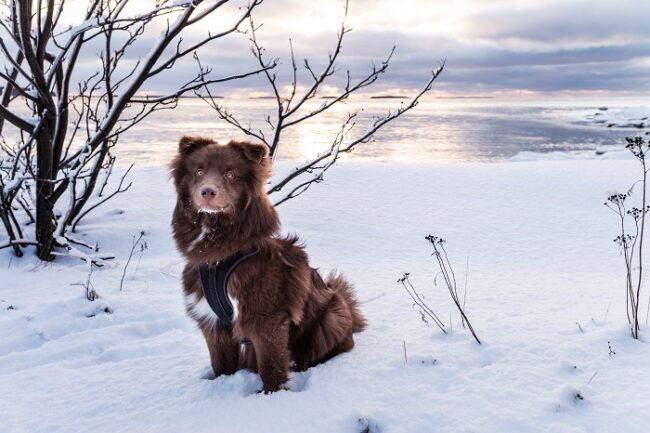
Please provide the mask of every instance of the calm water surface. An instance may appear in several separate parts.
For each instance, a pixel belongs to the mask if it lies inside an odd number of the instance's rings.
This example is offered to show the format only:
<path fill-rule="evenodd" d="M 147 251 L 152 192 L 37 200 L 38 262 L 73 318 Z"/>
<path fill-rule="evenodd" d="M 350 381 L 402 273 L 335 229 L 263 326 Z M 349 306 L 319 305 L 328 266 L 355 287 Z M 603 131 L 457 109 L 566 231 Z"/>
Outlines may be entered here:
<path fill-rule="evenodd" d="M 604 106 L 612 110 L 623 107 L 639 107 L 650 112 L 650 101 L 640 99 L 586 98 L 560 99 L 437 99 L 427 94 L 427 98 L 411 111 L 392 122 L 376 135 L 374 142 L 360 145 L 346 158 L 369 158 L 386 161 L 503 161 L 523 151 L 534 152 L 564 152 L 593 151 L 604 146 L 622 146 L 624 137 L 646 132 L 632 129 L 610 128 L 585 121 L 587 116 L 592 115 Z M 247 139 L 242 133 L 219 119 L 214 111 L 201 100 L 188 98 L 181 101 L 178 108 L 155 113 L 144 122 L 124 135 L 115 152 L 121 166 L 135 162 L 139 164 L 166 164 L 175 153 L 177 140 L 184 134 L 207 135 L 224 142 L 230 139 Z M 361 111 L 355 128 L 349 138 L 363 133 L 371 123 L 373 116 L 386 114 L 389 108 L 399 108 L 400 100 L 364 99 L 349 100 L 312 120 L 285 130 L 277 159 L 305 159 L 314 156 L 330 145 L 348 112 Z M 244 122 L 264 131 L 268 137 L 272 134 L 264 120 L 266 115 L 274 113 L 273 101 L 261 99 L 232 100 L 225 99 L 221 102 Z M 321 104 L 320 100 L 307 107 L 305 112 Z"/>

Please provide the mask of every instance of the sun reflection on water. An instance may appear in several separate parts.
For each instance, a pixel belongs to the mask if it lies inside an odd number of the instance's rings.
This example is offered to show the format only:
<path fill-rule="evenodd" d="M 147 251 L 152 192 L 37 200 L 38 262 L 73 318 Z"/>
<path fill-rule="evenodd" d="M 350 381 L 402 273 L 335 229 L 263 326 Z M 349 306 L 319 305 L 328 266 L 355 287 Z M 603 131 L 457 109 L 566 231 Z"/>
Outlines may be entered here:
<path fill-rule="evenodd" d="M 571 116 L 585 108 L 585 101 L 527 101 L 487 100 L 460 101 L 431 99 L 423 102 L 410 112 L 392 122 L 375 135 L 375 140 L 358 146 L 352 153 L 343 155 L 343 159 L 369 159 L 394 162 L 461 161 L 489 161 L 506 159 L 524 151 L 542 152 L 593 149 L 599 145 L 620 143 L 626 132 L 571 123 Z M 198 99 L 183 99 L 176 110 L 157 113 L 122 137 L 116 151 L 119 163 L 125 165 L 135 161 L 141 164 L 167 164 L 175 153 L 177 140 L 183 135 L 208 135 L 223 143 L 231 139 L 250 140 L 249 136 L 219 120 L 207 105 Z M 386 115 L 389 107 L 398 108 L 400 100 L 380 100 L 358 99 L 335 106 L 318 116 L 286 129 L 283 133 L 277 160 L 303 160 L 314 157 L 330 147 L 348 113 L 359 112 L 355 127 L 346 139 L 346 143 L 364 133 L 374 117 Z M 263 128 L 267 138 L 273 136 L 264 120 L 266 115 L 274 113 L 273 101 L 261 99 L 244 100 L 223 100 L 224 104 L 246 124 L 250 123 L 255 128 Z M 304 107 L 304 113 L 308 113 L 324 101 L 320 100 Z M 593 103 L 596 108 L 604 102 L 600 100 Z"/>

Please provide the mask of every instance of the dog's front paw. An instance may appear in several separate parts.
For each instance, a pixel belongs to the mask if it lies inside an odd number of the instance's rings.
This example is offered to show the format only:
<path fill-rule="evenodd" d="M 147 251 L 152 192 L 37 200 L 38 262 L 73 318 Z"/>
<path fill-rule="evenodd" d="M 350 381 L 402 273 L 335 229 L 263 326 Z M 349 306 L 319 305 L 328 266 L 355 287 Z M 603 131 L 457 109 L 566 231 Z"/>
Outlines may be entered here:
<path fill-rule="evenodd" d="M 288 378 L 285 372 L 284 374 L 281 374 L 264 377 L 264 375 L 261 375 L 263 386 L 262 392 L 265 394 L 270 394 L 278 391 L 285 390 L 289 390 Z"/>
<path fill-rule="evenodd" d="M 213 380 L 217 377 L 216 376 L 211 366 L 207 366 L 202 369 L 200 376 L 201 379 L 208 380 Z"/>
<path fill-rule="evenodd" d="M 289 391 L 290 389 L 288 385 L 289 384 L 284 384 L 277 387 L 268 387 L 264 386 L 263 389 L 258 391 L 258 394 L 263 394 L 267 395 L 272 394 L 279 391 Z"/>

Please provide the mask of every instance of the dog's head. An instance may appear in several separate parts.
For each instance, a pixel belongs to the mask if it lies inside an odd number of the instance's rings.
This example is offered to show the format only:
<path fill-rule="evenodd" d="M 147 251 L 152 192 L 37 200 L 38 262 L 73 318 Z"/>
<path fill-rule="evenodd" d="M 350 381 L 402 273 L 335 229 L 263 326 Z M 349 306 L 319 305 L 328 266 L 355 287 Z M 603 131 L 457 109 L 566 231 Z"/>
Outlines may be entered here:
<path fill-rule="evenodd" d="M 171 164 L 172 174 L 177 191 L 187 205 L 196 212 L 217 215 L 223 214 L 230 216 L 243 212 L 257 199 L 265 197 L 265 183 L 270 174 L 270 162 L 266 145 L 232 141 L 223 146 L 208 138 L 187 136 L 180 139 L 178 153 Z"/>

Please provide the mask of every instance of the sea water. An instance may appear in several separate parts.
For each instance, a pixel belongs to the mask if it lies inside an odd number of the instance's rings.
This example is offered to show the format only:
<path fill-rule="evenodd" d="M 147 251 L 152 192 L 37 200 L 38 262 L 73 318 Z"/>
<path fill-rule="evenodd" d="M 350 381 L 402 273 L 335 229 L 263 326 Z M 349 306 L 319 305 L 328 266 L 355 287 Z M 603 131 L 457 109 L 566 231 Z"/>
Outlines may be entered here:
<path fill-rule="evenodd" d="M 500 99 L 496 98 L 442 99 L 427 95 L 419 105 L 383 127 L 370 142 L 360 144 L 346 157 L 390 161 L 503 161 L 525 152 L 547 153 L 552 152 L 578 152 L 595 155 L 605 149 L 622 147 L 626 136 L 645 134 L 645 130 L 635 127 L 613 127 L 593 121 L 598 115 L 627 110 L 631 113 L 650 112 L 650 100 L 626 98 L 532 98 Z M 257 140 L 224 122 L 204 101 L 194 98 L 181 99 L 178 108 L 156 113 L 124 135 L 115 152 L 122 164 L 133 162 L 155 164 L 168 162 L 176 150 L 176 141 L 183 135 L 207 135 L 221 142 L 236 139 Z M 359 98 L 335 106 L 312 119 L 287 128 L 282 132 L 277 159 L 303 160 L 315 156 L 332 145 L 346 118 L 351 114 L 357 113 L 354 127 L 343 141 L 343 146 L 363 135 L 376 119 L 400 108 L 409 100 Z M 265 119 L 268 114 L 273 119 L 276 114 L 275 101 L 266 99 L 218 99 L 242 124 L 270 140 L 274 132 Z M 300 113 L 307 114 L 329 100 L 310 101 Z"/>
<path fill-rule="evenodd" d="M 528 158 L 551 153 L 576 154 L 589 158 L 624 146 L 626 136 L 645 135 L 650 129 L 650 99 L 636 98 L 561 98 L 442 98 L 426 94 L 417 106 L 384 126 L 369 142 L 359 144 L 341 158 L 383 161 L 418 162 L 506 161 L 524 152 Z M 158 111 L 120 136 L 119 142 L 112 151 L 119 165 L 154 165 L 167 164 L 176 152 L 178 139 L 184 135 L 205 135 L 224 143 L 232 139 L 259 141 L 222 120 L 208 104 L 199 98 L 182 98 L 176 108 Z M 341 141 L 343 147 L 362 136 L 377 120 L 409 104 L 409 99 L 377 99 L 354 97 L 344 103 L 339 103 L 320 114 L 282 130 L 276 160 L 306 160 L 331 147 L 347 118 L 352 115 L 354 126 Z M 274 131 L 266 121 L 268 115 L 274 124 L 277 108 L 273 99 L 226 98 L 214 100 L 237 118 L 242 125 L 271 141 Z M 290 120 L 309 114 L 331 100 L 315 98 L 298 110 Z M 83 144 L 84 137 L 80 132 L 73 147 Z M 637 126 L 620 127 L 631 119 Z M 617 125 L 601 119 L 616 119 Z M 140 110 L 135 103 L 131 110 Z"/>

